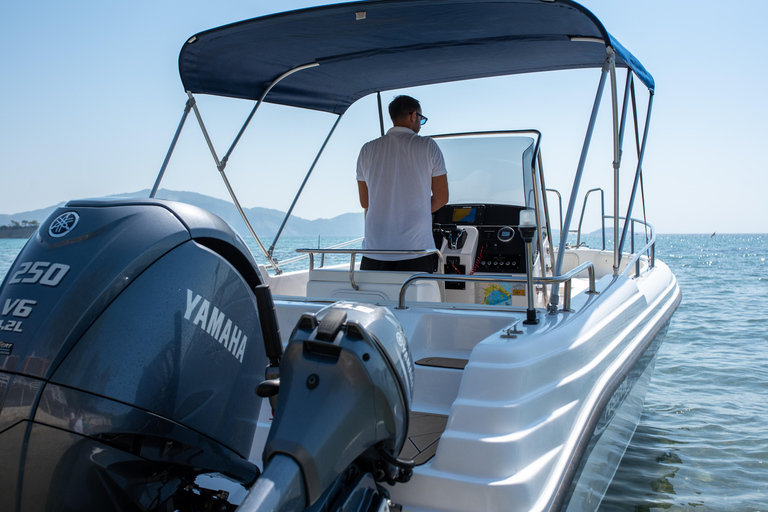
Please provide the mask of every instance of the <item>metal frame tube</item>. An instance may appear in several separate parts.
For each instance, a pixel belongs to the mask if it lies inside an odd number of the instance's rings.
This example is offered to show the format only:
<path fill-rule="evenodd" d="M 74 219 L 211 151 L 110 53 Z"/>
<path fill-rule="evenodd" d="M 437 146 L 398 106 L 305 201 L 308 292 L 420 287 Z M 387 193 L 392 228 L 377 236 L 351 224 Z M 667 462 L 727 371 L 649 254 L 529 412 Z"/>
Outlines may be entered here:
<path fill-rule="evenodd" d="M 589 196 L 594 192 L 600 192 L 601 198 L 601 216 L 600 214 L 601 222 L 602 250 L 605 250 L 605 221 L 604 198 L 604 191 L 600 188 L 589 189 L 585 195 L 577 231 L 577 242 L 576 246 L 580 248 L 581 242 L 580 244 L 581 231 Z"/>
<path fill-rule="evenodd" d="M 536 316 L 536 311 L 534 305 L 534 294 L 533 271 L 532 239 L 528 238 L 525 243 L 526 249 L 526 253 L 527 269 L 526 273 L 527 301 L 526 320 L 522 323 L 529 325 L 537 324 L 538 320 Z"/>
<path fill-rule="evenodd" d="M 268 251 L 268 257 L 271 258 L 276 244 L 287 222 L 290 217 L 295 206 L 304 188 L 327 144 L 343 116 L 339 115 L 336 120 L 309 169 L 290 206 L 280 227 L 277 232 L 273 241 Z"/>
<path fill-rule="evenodd" d="M 381 250 L 359 249 L 334 249 L 328 248 L 326 249 L 298 248 L 294 251 L 298 253 L 308 253 L 310 261 L 309 269 L 311 272 L 314 268 L 314 254 L 318 253 L 323 255 L 328 254 L 350 254 L 349 280 L 351 285 L 354 290 L 360 289 L 355 282 L 354 277 L 356 260 L 355 262 L 356 254 L 367 255 L 365 254 L 412 255 L 424 256 L 432 254 L 436 255 L 438 259 L 438 273 L 444 266 L 444 261 L 443 256 L 438 249 L 418 250 Z M 441 295 L 445 294 L 442 289 Z"/>
<path fill-rule="evenodd" d="M 150 198 L 154 198 L 159 188 L 160 184 L 175 148 L 189 113 L 195 102 L 194 98 L 188 98 L 187 102 L 186 102 L 183 114 L 163 163 L 159 172 L 158 176 L 149 196 Z"/>
<path fill-rule="evenodd" d="M 377 91 L 376 96 L 377 94 L 377 102 L 379 119 L 381 136 L 385 136 L 384 123 L 382 104 L 380 92 Z"/>
<path fill-rule="evenodd" d="M 264 91 L 233 141 L 229 149 L 222 160 L 219 160 L 212 142 L 203 121 L 191 91 L 187 91 L 188 96 L 192 102 L 192 107 L 217 167 L 233 201 L 238 211 L 245 223 L 248 229 L 267 259 L 269 263 L 275 270 L 278 275 L 282 273 L 277 264 L 272 258 L 270 252 L 264 247 L 241 206 L 225 174 L 224 169 L 231 154 L 238 143 L 267 94 L 272 90 L 272 88 L 285 78 L 297 72 L 302 70 L 319 66 L 318 62 L 302 65 L 287 71 L 276 78 Z"/>
<path fill-rule="evenodd" d="M 546 189 L 546 192 L 552 192 L 556 194 L 558 198 L 559 208 L 559 228 L 561 235 L 563 231 L 562 203 L 562 197 L 558 189 Z"/>
<path fill-rule="evenodd" d="M 627 79 L 625 84 L 623 104 L 622 107 L 622 113 L 619 134 L 619 140 L 620 158 L 623 158 L 623 145 L 625 134 L 626 120 L 628 111 L 629 95 L 633 81 L 631 69 L 628 68 L 627 73 Z"/>
<path fill-rule="evenodd" d="M 654 95 L 650 93 L 648 107 L 642 142 L 640 147 L 637 166 L 631 195 L 627 211 L 626 218 L 629 219 L 633 208 L 639 183 L 642 175 L 642 165 L 646 146 Z M 625 223 L 618 248 L 621 251 L 625 242 L 627 230 L 627 225 Z"/>
<path fill-rule="evenodd" d="M 540 165 L 540 153 L 539 151 L 541 135 L 539 135 L 536 146 L 537 152 L 533 157 L 531 164 L 531 172 L 533 199 L 535 213 L 538 226 L 543 213 L 545 225 L 548 227 L 548 213 L 545 207 L 545 199 L 541 196 L 545 196 L 543 181 L 543 174 L 540 172 L 538 176 L 536 171 L 537 161 Z M 542 275 L 546 275 L 544 251 L 544 246 L 541 229 L 537 229 L 536 238 L 539 249 L 539 258 Z M 532 275 L 533 271 L 533 257 L 531 252 L 530 261 L 528 261 L 527 273 Z M 544 287 L 544 303 L 548 301 L 546 289 Z M 545 211 L 540 212 L 540 202 Z M 533 244 L 529 245 L 528 250 L 533 250 Z"/>
<path fill-rule="evenodd" d="M 244 221 L 249 231 L 265 255 L 270 264 L 276 271 L 279 275 L 280 271 L 277 265 L 267 253 L 264 247 L 242 208 L 231 186 L 222 166 L 220 161 L 217 156 L 215 149 L 208 133 L 198 109 L 195 103 L 193 103 L 193 108 L 197 119 L 215 162 L 218 169 L 228 191 L 237 209 Z M 193 98 L 192 93 L 188 91 L 189 98 Z"/>
<path fill-rule="evenodd" d="M 618 103 L 617 94 L 617 86 L 615 62 L 615 56 L 611 49 L 609 59 L 611 83 L 612 118 L 613 124 L 613 150 L 614 154 L 613 161 L 614 185 L 614 223 L 613 227 L 614 235 L 613 239 L 614 243 L 614 263 L 613 268 L 614 274 L 618 274 L 619 260 L 618 248 L 619 232 L 619 228 L 618 224 L 619 216 L 619 212 L 620 160 L 621 156 Z"/>
<path fill-rule="evenodd" d="M 319 66 L 319 63 L 311 63 L 305 65 L 299 66 L 284 73 L 275 79 L 264 91 L 260 97 L 233 141 L 229 149 L 221 161 L 222 170 L 225 167 L 231 154 L 249 125 L 256 112 L 263 102 L 264 99 L 274 86 L 288 76 L 302 70 Z"/>
<path fill-rule="evenodd" d="M 187 95 L 192 102 L 192 106 L 197 120 L 210 151 L 214 159 L 217 169 L 221 172 L 221 164 L 214 147 L 211 139 L 203 121 L 194 97 L 191 92 L 187 91 Z"/>
<path fill-rule="evenodd" d="M 538 165 L 542 205 L 544 209 L 544 218 L 546 233 L 546 238 L 542 237 L 541 229 L 538 230 L 538 236 L 540 247 L 539 258 L 542 271 L 542 275 L 547 275 L 545 251 L 549 252 L 553 256 L 553 246 L 551 230 L 551 226 L 543 168 L 543 162 L 540 152 L 536 158 Z M 544 302 L 548 303 L 548 296 L 546 288 L 544 286 Z"/>
<path fill-rule="evenodd" d="M 394 309 L 405 309 L 405 296 L 406 290 L 414 281 L 421 280 L 446 281 L 483 282 L 527 283 L 527 277 L 510 277 L 504 274 L 472 275 L 415 273 L 404 281 L 401 287 L 399 295 L 398 306 Z M 588 271 L 589 287 L 586 293 L 593 295 L 600 294 L 596 290 L 596 280 L 594 263 L 591 261 L 587 261 L 562 276 L 544 277 L 533 277 L 534 283 L 549 284 L 558 284 L 567 282 L 584 271 Z M 570 297 L 565 297 L 563 311 L 570 311 Z"/>
<path fill-rule="evenodd" d="M 640 275 L 639 268 L 639 261 L 643 253 L 649 252 L 649 270 L 655 266 L 655 247 L 656 241 L 655 228 L 646 222 L 635 219 L 625 219 L 625 222 L 641 222 L 644 226 L 646 230 L 650 231 L 650 239 L 644 246 L 634 253 L 632 257 L 620 275 L 628 275 L 632 267 L 635 266 L 636 270 L 636 277 Z"/>
<path fill-rule="evenodd" d="M 637 155 L 639 159 L 640 151 L 640 139 L 638 125 L 636 98 L 634 83 L 631 83 L 631 94 L 632 106 L 634 121 L 635 142 Z M 643 213 L 643 220 L 646 226 L 645 232 L 646 242 L 648 241 L 647 221 L 644 194 L 644 189 L 643 176 L 641 172 L 640 179 L 640 190 Z"/>
<path fill-rule="evenodd" d="M 618 159 L 614 161 L 615 182 L 614 201 L 614 267 L 613 265 L 614 274 L 617 274 L 621 263 L 621 245 L 618 241 L 618 235 L 617 231 L 618 227 L 619 189 L 619 175 L 622 156 L 623 158 L 623 146 L 628 108 L 630 92 L 633 83 L 632 70 L 628 67 L 621 113 L 620 126 L 618 132 L 618 140 L 614 141 L 618 148 Z M 617 91 L 613 91 L 614 101 L 617 95 Z M 624 232 L 626 232 L 626 226 L 624 226 Z"/>
<path fill-rule="evenodd" d="M 570 198 L 564 226 L 562 231 L 554 274 L 558 275 L 561 273 L 568 230 L 569 230 L 577 197 L 578 191 L 595 125 L 598 111 L 604 88 L 608 72 L 608 68 L 604 65 L 601 75 L 597 91 L 580 158 Z M 550 298 L 550 305 L 557 307 L 559 299 L 559 294 L 556 290 Z"/>

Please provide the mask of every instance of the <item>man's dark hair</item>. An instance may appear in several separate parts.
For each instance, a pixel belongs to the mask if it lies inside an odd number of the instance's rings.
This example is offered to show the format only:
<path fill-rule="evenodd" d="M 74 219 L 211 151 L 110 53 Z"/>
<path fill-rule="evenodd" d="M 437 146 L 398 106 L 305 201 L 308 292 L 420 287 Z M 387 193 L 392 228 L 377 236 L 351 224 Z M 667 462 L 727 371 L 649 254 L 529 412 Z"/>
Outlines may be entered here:
<path fill-rule="evenodd" d="M 412 112 L 420 110 L 420 104 L 418 100 L 406 95 L 399 95 L 393 99 L 388 108 L 390 117 L 393 122 L 407 116 Z"/>

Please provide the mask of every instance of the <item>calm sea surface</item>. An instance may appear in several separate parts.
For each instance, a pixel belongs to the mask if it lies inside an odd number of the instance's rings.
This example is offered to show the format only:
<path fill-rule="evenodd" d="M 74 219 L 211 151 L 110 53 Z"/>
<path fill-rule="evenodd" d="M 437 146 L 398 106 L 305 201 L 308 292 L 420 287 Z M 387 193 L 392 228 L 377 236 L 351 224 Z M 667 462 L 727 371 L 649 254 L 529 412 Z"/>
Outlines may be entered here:
<path fill-rule="evenodd" d="M 768 511 L 768 262 L 768 235 L 719 235 L 659 235 L 656 255 L 675 271 L 683 294 L 683 301 L 672 320 L 666 341 L 660 351 L 640 423 L 600 511 Z M 0 240 L 0 280 L 4 277 L 25 240 Z M 316 237 L 286 238 L 280 245 L 286 248 L 275 253 L 282 261 L 292 257 L 292 248 L 318 246 Z M 324 247 L 341 240 L 324 238 L 321 242 Z"/>

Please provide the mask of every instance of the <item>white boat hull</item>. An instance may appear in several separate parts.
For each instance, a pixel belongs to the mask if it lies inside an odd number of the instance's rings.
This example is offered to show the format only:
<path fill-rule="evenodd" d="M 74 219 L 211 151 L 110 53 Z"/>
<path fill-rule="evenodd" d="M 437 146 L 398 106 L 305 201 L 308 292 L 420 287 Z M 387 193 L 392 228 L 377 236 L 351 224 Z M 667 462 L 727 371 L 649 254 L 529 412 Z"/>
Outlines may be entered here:
<path fill-rule="evenodd" d="M 413 412 L 445 417 L 445 428 L 431 458 L 415 468 L 411 482 L 391 487 L 392 499 L 410 511 L 569 510 L 595 510 L 599 505 L 637 425 L 656 354 L 670 318 L 682 298 L 674 276 L 661 261 L 655 267 L 636 279 L 608 275 L 597 281 L 597 296 L 579 292 L 571 301 L 575 312 L 542 316 L 539 325 L 523 325 L 524 312 L 461 309 L 459 305 L 434 305 L 394 310 L 407 335 L 416 366 Z M 292 325 L 302 312 L 320 309 L 325 303 L 277 299 L 276 305 L 281 325 Z M 464 369 L 424 365 L 427 360 L 466 361 Z M 269 421 L 262 423 L 252 455 L 256 461 L 269 426 Z M 516 324 L 521 333 L 509 335 L 506 330 Z"/>

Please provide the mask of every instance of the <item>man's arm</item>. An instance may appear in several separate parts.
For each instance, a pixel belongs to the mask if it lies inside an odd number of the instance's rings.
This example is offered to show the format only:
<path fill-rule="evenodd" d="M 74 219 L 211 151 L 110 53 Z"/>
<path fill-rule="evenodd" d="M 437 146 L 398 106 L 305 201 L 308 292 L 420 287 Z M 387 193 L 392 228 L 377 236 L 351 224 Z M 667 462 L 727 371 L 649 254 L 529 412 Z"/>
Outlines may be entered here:
<path fill-rule="evenodd" d="M 361 205 L 363 209 L 367 210 L 369 202 L 368 193 L 368 188 L 366 182 L 358 180 L 357 183 L 358 183 L 359 199 Z M 434 183 L 433 186 L 434 188 Z"/>
<path fill-rule="evenodd" d="M 447 204 L 449 199 L 449 193 L 447 175 L 443 173 L 443 175 L 433 177 L 432 180 L 431 211 L 433 213 L 443 206 Z M 367 196 L 367 188 L 366 190 L 366 198 Z"/>

